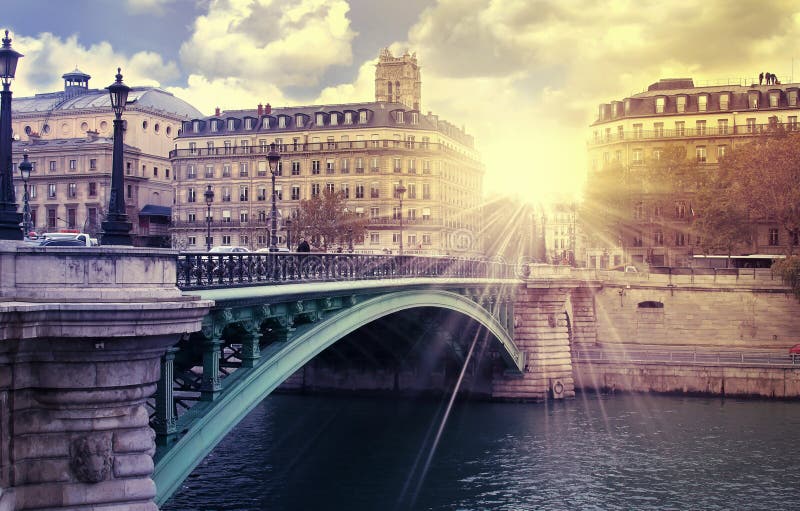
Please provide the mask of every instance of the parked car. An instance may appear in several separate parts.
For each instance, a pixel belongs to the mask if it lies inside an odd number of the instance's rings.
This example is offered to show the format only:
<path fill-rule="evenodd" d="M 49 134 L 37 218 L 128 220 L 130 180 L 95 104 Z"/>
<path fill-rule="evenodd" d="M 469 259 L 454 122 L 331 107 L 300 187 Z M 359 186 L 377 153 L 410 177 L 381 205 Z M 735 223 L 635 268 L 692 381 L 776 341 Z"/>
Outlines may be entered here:
<path fill-rule="evenodd" d="M 251 251 L 248 248 L 240 246 L 219 246 L 213 247 L 210 251 L 210 253 L 246 253 Z"/>
<path fill-rule="evenodd" d="M 65 231 L 61 232 L 57 232 L 45 233 L 39 236 L 39 239 L 43 238 L 46 240 L 50 239 L 53 240 L 77 240 L 81 242 L 86 246 L 96 246 L 100 244 L 97 239 L 92 237 L 88 234 L 75 231 Z"/>
<path fill-rule="evenodd" d="M 46 238 L 37 245 L 43 247 L 88 247 L 91 245 L 87 245 L 85 241 L 77 239 L 72 238 L 72 239 L 67 238 L 61 239 L 62 238 L 48 239 Z"/>
<path fill-rule="evenodd" d="M 290 252 L 290 250 L 286 247 L 277 247 L 277 252 L 286 253 Z M 270 252 L 270 249 L 268 247 L 262 248 L 261 248 L 255 251 L 261 253 L 267 252 Z"/>

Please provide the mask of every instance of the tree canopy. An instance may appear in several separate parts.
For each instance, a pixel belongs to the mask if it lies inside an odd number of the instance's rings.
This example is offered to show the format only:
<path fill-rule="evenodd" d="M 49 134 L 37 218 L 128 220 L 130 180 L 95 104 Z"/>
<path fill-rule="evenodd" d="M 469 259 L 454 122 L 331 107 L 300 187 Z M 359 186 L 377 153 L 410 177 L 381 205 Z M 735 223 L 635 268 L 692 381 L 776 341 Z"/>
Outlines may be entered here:
<path fill-rule="evenodd" d="M 747 240 L 744 226 L 753 221 L 769 221 L 778 224 L 787 234 L 787 253 L 792 254 L 800 226 L 800 134 L 779 134 L 761 138 L 748 144 L 737 147 L 721 159 L 718 170 L 699 191 L 703 199 L 698 202 L 702 219 L 698 226 L 704 239 L 716 239 L 717 243 L 733 243 Z"/>
<path fill-rule="evenodd" d="M 326 251 L 329 246 L 337 242 L 344 247 L 353 241 L 363 238 L 366 230 L 366 219 L 360 217 L 348 208 L 342 192 L 332 192 L 326 189 L 320 194 L 301 201 L 298 216 L 292 223 L 292 229 L 295 239 L 303 236 L 319 243 Z"/>

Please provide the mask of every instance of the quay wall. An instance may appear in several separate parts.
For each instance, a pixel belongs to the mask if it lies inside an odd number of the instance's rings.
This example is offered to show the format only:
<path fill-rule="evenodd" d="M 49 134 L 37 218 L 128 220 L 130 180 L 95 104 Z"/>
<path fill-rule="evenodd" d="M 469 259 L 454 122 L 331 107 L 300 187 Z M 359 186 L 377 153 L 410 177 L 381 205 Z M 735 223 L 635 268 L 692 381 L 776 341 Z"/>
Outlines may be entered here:
<path fill-rule="evenodd" d="M 573 350 L 588 348 L 616 351 L 652 349 L 691 350 L 710 352 L 766 352 L 785 357 L 789 365 L 788 348 L 800 342 L 800 303 L 778 277 L 767 270 L 744 270 L 734 275 L 671 275 L 607 273 L 598 275 L 601 286 L 594 288 L 594 308 L 596 320 L 596 340 L 587 343 L 573 337 Z M 800 367 L 767 367 L 757 364 L 735 363 L 714 363 L 710 364 L 632 361 L 612 363 L 577 360 L 573 362 L 573 373 L 577 390 L 650 392 L 788 398 L 800 398 Z"/>

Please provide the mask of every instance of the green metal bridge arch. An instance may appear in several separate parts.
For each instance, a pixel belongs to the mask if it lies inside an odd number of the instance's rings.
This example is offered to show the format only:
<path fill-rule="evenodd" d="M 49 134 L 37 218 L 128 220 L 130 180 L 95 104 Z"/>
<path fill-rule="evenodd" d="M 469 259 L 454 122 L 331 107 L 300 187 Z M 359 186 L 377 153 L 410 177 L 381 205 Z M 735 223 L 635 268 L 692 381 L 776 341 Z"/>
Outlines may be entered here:
<path fill-rule="evenodd" d="M 385 316 L 405 310 L 424 307 L 443 309 L 462 314 L 474 320 L 493 335 L 500 347 L 499 351 L 511 371 L 521 372 L 525 366 L 524 355 L 513 342 L 513 309 L 500 310 L 484 307 L 485 303 L 452 291 L 428 288 L 405 290 L 401 289 L 370 296 L 358 304 L 354 294 L 349 299 L 351 305 L 323 317 L 310 328 L 281 345 L 271 356 L 260 359 L 253 367 L 241 372 L 231 385 L 225 386 L 218 396 L 192 424 L 178 440 L 162 453 L 156 463 L 153 477 L 157 487 L 156 501 L 159 505 L 165 502 L 206 455 L 259 403 L 283 382 L 322 351 L 357 329 Z M 234 322 L 230 308 L 218 315 Z"/>

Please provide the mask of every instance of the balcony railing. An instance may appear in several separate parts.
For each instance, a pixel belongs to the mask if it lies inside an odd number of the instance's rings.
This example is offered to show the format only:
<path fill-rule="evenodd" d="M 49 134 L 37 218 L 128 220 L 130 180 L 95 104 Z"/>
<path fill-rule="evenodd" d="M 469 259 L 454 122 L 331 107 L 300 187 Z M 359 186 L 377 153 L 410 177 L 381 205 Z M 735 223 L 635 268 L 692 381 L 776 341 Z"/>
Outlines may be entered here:
<path fill-rule="evenodd" d="M 439 277 L 450 278 L 484 278 L 513 279 L 523 277 L 525 267 L 498 261 L 449 257 L 437 257 L 381 255 L 310 253 L 182 253 L 177 256 L 177 286 L 182 290 L 292 283 L 333 281 Z"/>
<path fill-rule="evenodd" d="M 472 159 L 459 152 L 452 149 L 443 144 L 427 142 L 407 142 L 395 145 L 393 140 L 382 140 L 380 145 L 376 147 L 366 141 L 317 142 L 290 144 L 280 144 L 275 147 L 281 155 L 292 154 L 329 152 L 390 150 L 395 153 L 399 150 L 410 151 L 424 151 L 444 153 L 459 158 Z M 231 156 L 254 155 L 261 155 L 265 157 L 269 151 L 269 146 L 262 146 L 247 146 L 225 147 L 174 149 L 169 152 L 169 158 L 186 157 Z"/>
<path fill-rule="evenodd" d="M 779 127 L 788 131 L 800 131 L 800 125 L 787 123 L 783 124 L 748 124 L 725 127 L 717 127 L 695 128 L 629 131 L 599 136 L 590 141 L 588 145 L 599 145 L 624 141 L 629 141 L 663 139 L 673 139 L 707 137 L 744 136 L 753 136 L 775 132 Z"/>

